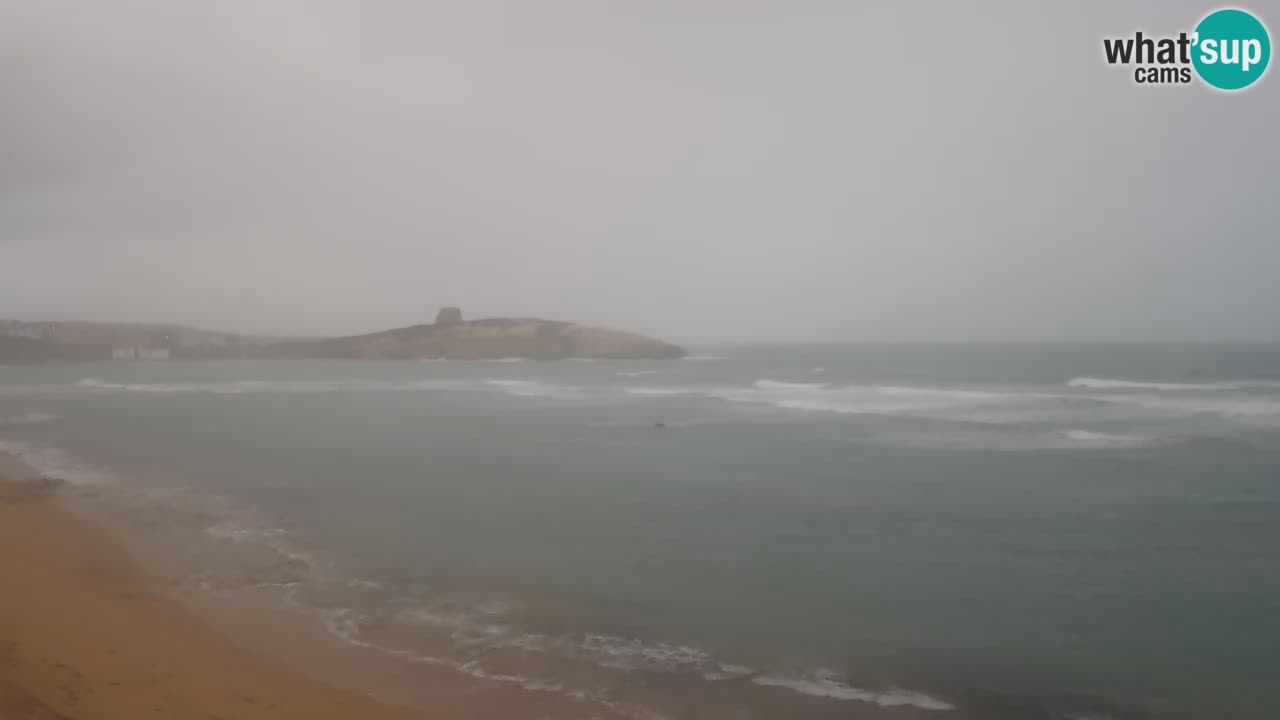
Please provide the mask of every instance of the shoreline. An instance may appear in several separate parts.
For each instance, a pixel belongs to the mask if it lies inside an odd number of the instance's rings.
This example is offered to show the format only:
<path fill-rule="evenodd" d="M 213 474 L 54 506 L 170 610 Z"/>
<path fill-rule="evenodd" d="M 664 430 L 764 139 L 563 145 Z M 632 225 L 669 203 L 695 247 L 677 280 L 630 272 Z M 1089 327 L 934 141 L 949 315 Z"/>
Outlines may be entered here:
<path fill-rule="evenodd" d="M 191 514 L 170 508 L 138 514 L 136 506 L 110 507 L 111 488 L 42 481 L 42 473 L 6 450 L 0 450 L 0 588 L 0 676 L 0 716 L 53 720 L 95 720 L 99 718 L 200 718 L 204 720 L 242 720 L 354 718 L 419 720 L 433 718 L 600 720 L 659 720 L 667 716 L 641 703 L 621 702 L 562 687 L 526 687 L 519 677 L 406 654 L 344 635 L 341 618 L 305 611 L 280 600 L 291 593 L 292 559 L 210 555 L 206 544 L 192 541 Z M 853 693 L 865 701 L 854 708 L 831 706 L 827 690 L 802 683 L 797 695 L 756 700 L 784 717 L 789 708 L 809 706 L 814 717 L 858 716 L 879 718 L 924 717 L 950 707 L 921 694 L 895 690 L 885 697 L 837 684 L 834 691 Z M 191 572 L 219 572 L 229 560 L 239 574 L 232 588 L 211 588 L 203 581 L 191 583 Z M 745 687 L 769 686 L 743 677 L 713 689 L 721 702 Z M 653 701 L 663 692 L 652 686 L 643 692 Z"/>
<path fill-rule="evenodd" d="M 39 482 L 39 473 L 9 454 L 0 453 L 0 706 L 0 715 L 39 718 L 267 718 L 427 718 L 428 713 L 394 706 L 321 682 L 257 650 L 240 646 L 187 609 L 154 590 L 144 573 L 108 532 L 65 508 L 54 485 Z"/>
<path fill-rule="evenodd" d="M 56 483 L 42 482 L 40 473 L 10 453 L 0 451 L 0 666 L 0 717 L 64 720 L 108 718 L 203 718 L 261 720 L 269 718 L 353 718 L 412 720 L 441 717 L 599 717 L 601 708 L 512 688 L 496 688 L 450 669 L 407 662 L 370 648 L 353 647 L 330 635 L 311 618 L 264 604 L 245 605 L 208 597 L 175 595 L 145 556 L 145 537 L 135 538 L 107 518 L 87 517 L 71 507 Z"/>

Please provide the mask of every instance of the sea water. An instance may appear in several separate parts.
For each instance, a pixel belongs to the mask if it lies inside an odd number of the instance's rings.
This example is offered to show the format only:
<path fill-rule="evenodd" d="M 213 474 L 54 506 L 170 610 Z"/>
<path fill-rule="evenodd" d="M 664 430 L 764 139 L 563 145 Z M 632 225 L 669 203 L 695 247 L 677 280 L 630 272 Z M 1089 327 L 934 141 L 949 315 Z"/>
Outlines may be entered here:
<path fill-rule="evenodd" d="M 484 682 L 598 701 L 645 718 L 1280 718 L 1280 348 L 1261 346 L 1066 346 L 871 345 L 717 347 L 668 361 L 122 363 L 0 368 L 0 445 L 80 488 L 174 513 L 227 555 L 189 563 L 192 592 L 268 586 L 346 641 L 447 665 Z"/>

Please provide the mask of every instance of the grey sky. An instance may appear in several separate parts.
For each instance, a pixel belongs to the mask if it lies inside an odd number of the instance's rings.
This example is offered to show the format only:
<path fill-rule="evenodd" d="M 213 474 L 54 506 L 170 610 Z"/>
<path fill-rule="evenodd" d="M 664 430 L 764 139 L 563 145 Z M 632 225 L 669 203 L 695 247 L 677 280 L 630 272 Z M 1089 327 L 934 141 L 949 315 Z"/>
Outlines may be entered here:
<path fill-rule="evenodd" d="M 1258 86 L 1233 96 L 1194 86 L 1139 88 L 1128 70 L 1102 62 L 1102 37 L 1189 30 L 1212 5 L 1182 2 L 1114 3 L 688 2 L 519 2 L 62 0 L 0 0 L 0 318 L 174 321 L 239 331 L 346 332 L 428 321 L 441 304 L 459 304 L 469 316 L 530 315 L 618 326 L 679 340 L 1066 339 L 1280 339 L 1280 79 L 1274 66 Z M 1280 3 L 1252 4 L 1277 38 Z"/>

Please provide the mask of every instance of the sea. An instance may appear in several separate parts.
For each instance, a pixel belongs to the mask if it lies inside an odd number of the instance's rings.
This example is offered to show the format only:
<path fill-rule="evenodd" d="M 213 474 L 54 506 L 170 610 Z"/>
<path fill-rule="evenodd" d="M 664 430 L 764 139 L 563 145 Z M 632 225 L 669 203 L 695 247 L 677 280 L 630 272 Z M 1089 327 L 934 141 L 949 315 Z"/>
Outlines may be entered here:
<path fill-rule="evenodd" d="M 1039 720 L 1275 719 L 1280 708 L 1280 347 L 1263 345 L 1079 345 L 869 344 L 715 346 L 678 360 L 318 361 L 131 362 L 0 367 L 0 447 L 19 454 L 81 498 L 153 525 L 166 516 L 205 546 L 185 568 L 184 592 L 235 595 L 248 587 L 307 616 L 344 643 L 450 669 L 482 685 L 561 695 L 633 718 Z"/>

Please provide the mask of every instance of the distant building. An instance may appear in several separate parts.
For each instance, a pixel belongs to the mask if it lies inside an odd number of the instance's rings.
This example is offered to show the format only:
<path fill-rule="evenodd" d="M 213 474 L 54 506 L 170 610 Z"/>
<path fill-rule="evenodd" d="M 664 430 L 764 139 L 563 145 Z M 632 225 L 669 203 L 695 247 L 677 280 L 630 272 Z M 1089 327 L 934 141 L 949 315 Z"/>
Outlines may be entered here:
<path fill-rule="evenodd" d="M 171 359 L 171 352 L 169 348 L 132 344 L 116 345 L 112 352 L 112 360 L 143 360 L 158 361 Z"/>
<path fill-rule="evenodd" d="M 34 326 L 30 326 L 15 320 L 0 320 L 0 336 L 19 337 L 35 339 L 40 337 L 40 333 Z"/>

